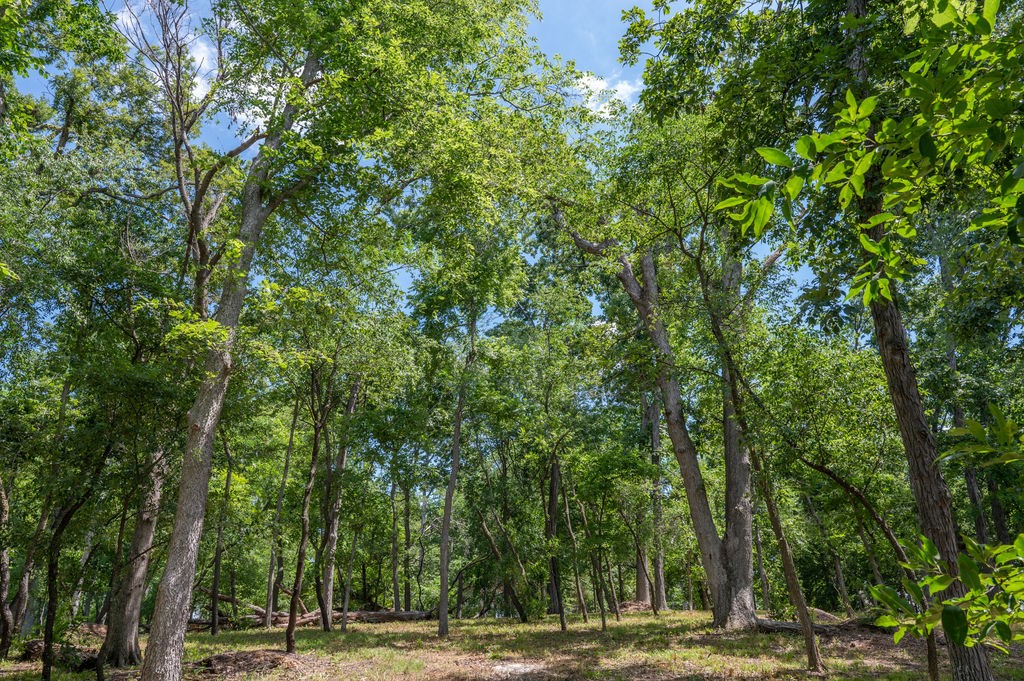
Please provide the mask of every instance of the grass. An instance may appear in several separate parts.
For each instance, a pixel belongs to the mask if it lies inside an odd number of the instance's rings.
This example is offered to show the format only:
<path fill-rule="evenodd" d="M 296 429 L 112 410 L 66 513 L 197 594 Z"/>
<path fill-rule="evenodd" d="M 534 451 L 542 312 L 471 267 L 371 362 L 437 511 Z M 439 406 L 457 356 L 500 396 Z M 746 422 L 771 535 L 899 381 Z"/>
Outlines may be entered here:
<path fill-rule="evenodd" d="M 803 669 L 804 659 L 800 637 L 784 634 L 726 633 L 709 630 L 710 615 L 697 612 L 674 612 L 655 617 L 649 614 L 627 614 L 619 624 L 610 620 L 608 631 L 601 633 L 599 621 L 571 621 L 568 633 L 560 632 L 555 618 L 524 625 L 508 620 L 463 620 L 453 622 L 451 637 L 445 640 L 436 639 L 433 622 L 351 625 L 345 634 L 308 628 L 297 632 L 297 655 L 269 673 L 240 673 L 235 679 L 362 679 L 380 681 L 423 679 L 564 679 L 568 680 L 605 679 L 625 681 L 799 679 L 812 677 Z M 908 681 L 926 678 L 924 644 L 909 640 L 895 647 L 887 634 L 864 630 L 823 638 L 820 645 L 829 671 L 826 678 L 842 681 Z M 215 638 L 203 633 L 187 636 L 185 662 L 194 663 L 217 654 L 282 649 L 283 630 L 223 632 Z M 1024 652 L 1018 647 L 1008 656 L 994 652 L 992 656 L 1000 681 L 1024 680 Z M 39 664 L 0 663 L 0 681 L 38 679 Z M 92 674 L 60 672 L 55 678 L 69 681 L 93 678 Z M 192 666 L 187 676 L 198 677 L 202 674 Z"/>

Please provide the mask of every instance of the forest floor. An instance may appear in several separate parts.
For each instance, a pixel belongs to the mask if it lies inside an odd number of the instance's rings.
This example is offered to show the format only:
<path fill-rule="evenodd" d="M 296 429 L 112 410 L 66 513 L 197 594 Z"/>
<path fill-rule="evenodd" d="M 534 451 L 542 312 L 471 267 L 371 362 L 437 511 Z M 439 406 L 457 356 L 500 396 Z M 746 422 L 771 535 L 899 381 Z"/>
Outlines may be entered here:
<path fill-rule="evenodd" d="M 350 625 L 348 633 L 320 631 L 311 627 L 298 631 L 296 655 L 282 653 L 283 631 L 258 630 L 223 632 L 214 639 L 207 634 L 189 634 L 186 647 L 186 677 L 195 680 L 217 678 L 323 680 L 345 679 L 375 681 L 406 679 L 470 681 L 485 679 L 519 681 L 610 679 L 625 681 L 805 679 L 819 678 L 804 671 L 801 637 L 790 634 L 737 634 L 710 631 L 710 615 L 699 612 L 673 612 L 655 617 L 648 613 L 626 614 L 620 623 L 610 619 L 607 632 L 601 633 L 598 619 L 571 621 L 568 633 L 559 632 L 556 618 L 524 625 L 508 620 L 453 620 L 451 636 L 445 641 L 435 638 L 436 621 Z M 927 678 L 924 642 L 907 640 L 895 647 L 890 635 L 867 628 L 843 628 L 834 636 L 822 635 L 821 644 L 829 671 L 825 678 L 838 681 L 869 680 L 907 681 Z M 1016 646 L 1009 655 L 991 654 L 1000 681 L 1024 680 L 1024 646 Z M 0 662 L 0 681 L 38 679 L 40 663 Z M 58 672 L 54 679 L 74 680 L 95 678 L 94 672 Z M 138 672 L 107 673 L 107 679 L 134 679 Z"/>

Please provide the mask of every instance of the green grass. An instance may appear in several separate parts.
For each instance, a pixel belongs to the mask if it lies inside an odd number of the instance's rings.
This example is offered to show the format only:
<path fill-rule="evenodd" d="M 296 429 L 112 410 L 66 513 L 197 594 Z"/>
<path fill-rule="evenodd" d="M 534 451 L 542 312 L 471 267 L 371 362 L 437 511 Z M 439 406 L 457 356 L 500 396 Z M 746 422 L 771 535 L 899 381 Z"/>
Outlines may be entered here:
<path fill-rule="evenodd" d="M 695 681 L 726 679 L 806 679 L 801 638 L 785 634 L 727 633 L 711 631 L 707 613 L 673 612 L 656 618 L 648 614 L 626 615 L 620 623 L 609 621 L 608 631 L 601 633 L 598 621 L 571 620 L 568 633 L 559 632 L 555 618 L 523 625 L 509 620 L 454 620 L 450 637 L 443 641 L 434 636 L 435 622 L 351 625 L 347 633 L 303 629 L 297 633 L 297 657 L 267 675 L 239 675 L 234 678 L 305 679 L 331 679 L 352 678 L 386 681 L 398 679 L 615 679 L 638 681 L 691 679 Z M 862 631 L 820 641 L 829 671 L 827 678 L 843 681 L 908 681 L 926 678 L 924 646 L 921 641 L 907 641 L 896 647 L 886 634 Z M 186 662 L 192 663 L 219 653 L 283 648 L 283 630 L 223 632 L 215 638 L 205 634 L 189 634 L 186 645 Z M 1009 656 L 993 653 L 992 658 L 1001 681 L 1024 681 L 1024 661 L 1020 647 Z M 38 679 L 39 665 L 1 663 L 0 681 Z M 93 679 L 93 675 L 62 672 L 55 677 L 64 680 Z M 188 675 L 199 676 L 193 668 Z"/>

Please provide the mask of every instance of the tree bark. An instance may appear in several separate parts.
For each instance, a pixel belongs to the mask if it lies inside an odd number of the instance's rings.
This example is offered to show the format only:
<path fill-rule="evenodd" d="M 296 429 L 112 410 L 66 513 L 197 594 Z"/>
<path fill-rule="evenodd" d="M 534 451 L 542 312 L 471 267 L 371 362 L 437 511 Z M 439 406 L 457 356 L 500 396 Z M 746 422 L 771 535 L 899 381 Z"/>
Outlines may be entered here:
<path fill-rule="evenodd" d="M 789 597 L 796 610 L 799 623 L 804 639 L 809 671 L 820 672 L 824 670 L 824 664 L 820 654 L 813 626 L 799 580 L 793 556 L 783 530 L 768 471 L 763 466 L 756 452 L 752 452 L 752 459 L 758 473 L 758 483 L 768 512 L 770 523 L 778 545 L 783 564 L 783 569 Z"/>
<path fill-rule="evenodd" d="M 448 483 L 446 490 L 442 520 L 440 542 L 440 587 L 438 611 L 439 620 L 438 629 L 438 637 L 445 637 L 449 635 L 448 616 L 449 567 L 451 546 L 450 535 L 453 504 L 460 461 L 461 439 L 464 411 L 467 397 L 469 372 L 475 359 L 476 321 L 476 314 L 474 310 L 470 315 L 467 323 L 470 346 L 467 352 L 459 385 L 457 402 L 453 420 L 453 431 L 451 451 L 452 460 Z"/>
<path fill-rule="evenodd" d="M 9 544 L 6 540 L 10 513 L 10 499 L 3 476 L 3 472 L 0 472 L 0 535 L 6 539 L 0 549 L 0 661 L 6 659 L 12 642 L 14 627 L 14 617 L 13 612 L 7 599 L 11 580 L 11 573 Z M 11 487 L 13 490 L 13 480 Z"/>
<path fill-rule="evenodd" d="M 392 516 L 391 541 L 391 573 L 393 597 L 393 610 L 400 613 L 402 605 L 399 577 L 399 562 L 398 558 L 399 548 L 398 513 L 396 501 L 396 487 L 394 477 L 394 472 L 392 472 L 392 478 L 390 488 L 390 497 Z"/>
<path fill-rule="evenodd" d="M 877 298 L 870 305 L 879 350 L 907 459 L 911 488 L 914 494 L 919 518 L 924 534 L 934 543 L 949 574 L 958 575 L 956 531 L 952 516 L 951 495 L 938 466 L 936 444 L 928 425 L 909 352 L 906 333 L 901 316 L 895 302 Z M 946 638 L 952 664 L 954 681 L 990 681 L 994 678 L 990 670 L 986 651 L 983 646 L 966 647 L 953 642 L 951 637 Z M 957 581 L 944 592 L 943 597 L 958 597 L 964 594 L 963 584 Z M 895 297 L 895 285 L 891 288 Z"/>
<path fill-rule="evenodd" d="M 223 534 L 225 519 L 230 502 L 230 496 L 232 473 L 232 462 L 227 442 L 222 433 L 222 441 L 227 461 L 227 468 L 224 495 L 221 511 L 218 518 L 212 587 L 211 614 L 211 626 L 210 631 L 213 636 L 218 635 L 220 627 L 219 604 L 222 560 L 224 548 L 223 541 Z"/>
<path fill-rule="evenodd" d="M 300 541 L 297 552 L 295 577 L 289 605 L 289 620 L 286 632 L 286 652 L 295 653 L 295 634 L 299 603 L 301 595 L 308 543 L 310 523 L 309 510 L 312 492 L 316 477 L 322 431 L 325 425 L 321 419 L 322 414 L 319 409 L 314 409 L 315 397 L 311 396 L 310 406 L 314 421 L 311 459 L 302 501 Z M 311 372 L 311 393 L 316 393 L 316 369 Z"/>
<path fill-rule="evenodd" d="M 339 452 L 330 472 L 331 480 L 339 479 L 338 485 L 331 485 L 329 490 L 330 502 L 327 506 L 327 515 L 325 519 L 325 529 L 321 580 L 322 590 L 319 597 L 323 605 L 321 611 L 321 624 L 324 631 L 329 631 L 331 627 L 334 596 L 334 580 L 338 535 L 338 526 L 341 508 L 342 492 L 340 485 L 340 477 L 346 468 L 349 445 L 348 433 L 344 432 L 339 439 Z M 352 384 L 345 410 L 346 420 L 350 421 L 356 410 L 361 383 L 357 378 Z"/>
<path fill-rule="evenodd" d="M 347 570 L 343 603 L 343 613 L 341 621 L 341 632 L 347 631 L 347 625 L 352 583 L 352 576 L 354 564 L 356 548 L 359 534 L 358 526 L 353 532 L 352 545 L 350 549 L 350 553 Z"/>
<path fill-rule="evenodd" d="M 664 537 L 665 531 L 662 492 L 660 411 L 655 398 L 646 407 L 646 419 L 651 431 L 651 462 L 655 471 L 651 490 L 654 555 L 652 567 L 653 577 L 653 596 L 654 608 L 660 611 L 668 609 L 667 596 L 664 571 L 665 552 L 664 545 Z"/>
<path fill-rule="evenodd" d="M 120 575 L 113 592 L 109 613 L 107 630 L 97 661 L 97 667 L 101 668 L 105 664 L 118 668 L 138 665 L 143 661 L 138 637 L 141 618 L 141 608 L 164 483 L 168 472 L 168 461 L 164 451 L 159 450 L 151 454 L 147 463 L 149 475 L 148 486 L 139 504 L 127 559 L 120 567 Z"/>
<path fill-rule="evenodd" d="M 287 485 L 288 476 L 293 449 L 295 432 L 298 419 L 300 400 L 296 395 L 293 411 L 285 459 L 281 477 L 281 483 L 278 490 L 272 527 L 271 549 L 268 568 L 266 604 L 265 606 L 264 627 L 269 628 L 273 625 L 273 613 L 277 608 L 277 600 L 278 582 L 275 578 L 275 563 L 279 563 L 282 551 L 281 520 L 284 496 Z"/>
<path fill-rule="evenodd" d="M 291 130 L 294 124 L 295 106 L 289 103 L 283 110 L 281 131 L 266 140 L 250 165 L 240 197 L 240 226 L 238 238 L 242 245 L 238 259 L 227 274 L 214 319 L 226 332 L 226 338 L 208 350 L 202 380 L 195 400 L 188 413 L 182 469 L 177 503 L 168 550 L 168 559 L 158 590 L 152 625 L 141 675 L 142 681 L 176 681 L 181 678 L 185 631 L 191 608 L 193 584 L 208 495 L 213 444 L 233 367 L 232 353 L 253 259 L 266 221 L 284 197 L 269 195 L 268 184 L 271 173 L 271 159 L 281 146 L 283 135 Z M 308 55 L 299 80 L 306 85 L 311 84 L 321 69 L 314 55 Z"/>
<path fill-rule="evenodd" d="M 716 628 L 735 629 L 753 629 L 756 625 L 753 589 L 752 545 L 750 491 L 750 463 L 744 448 L 738 446 L 738 429 L 733 422 L 735 406 L 727 393 L 732 379 L 728 372 L 723 372 L 726 484 L 726 514 L 724 536 L 719 536 L 709 502 L 695 447 L 687 427 L 674 355 L 663 320 L 658 311 L 658 286 L 653 255 L 649 252 L 640 257 L 641 275 L 638 279 L 628 258 L 620 256 L 617 276 L 637 310 L 658 359 L 657 384 L 661 393 L 668 432 L 682 475 L 690 512 L 705 571 L 713 593 L 713 624 Z M 573 240 L 582 251 L 597 255 L 603 255 L 609 244 L 594 244 L 572 232 Z M 556 221 L 564 222 L 560 212 L 556 212 Z"/>
<path fill-rule="evenodd" d="M 546 513 L 546 537 L 548 541 L 549 547 L 554 547 L 557 541 L 557 520 L 559 513 L 558 497 L 561 486 L 561 470 L 557 455 L 552 453 L 548 479 L 548 489 Z M 553 549 L 548 559 L 550 600 L 551 610 L 559 616 L 560 631 L 566 631 L 567 626 L 563 601 L 561 592 L 560 569 L 557 552 Z"/>

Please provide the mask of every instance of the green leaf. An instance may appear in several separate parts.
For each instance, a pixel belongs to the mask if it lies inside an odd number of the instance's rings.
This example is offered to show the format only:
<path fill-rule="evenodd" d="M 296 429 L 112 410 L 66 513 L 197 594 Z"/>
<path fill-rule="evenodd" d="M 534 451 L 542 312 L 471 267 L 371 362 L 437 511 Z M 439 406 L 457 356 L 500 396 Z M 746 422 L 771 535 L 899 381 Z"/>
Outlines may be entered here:
<path fill-rule="evenodd" d="M 979 591 L 983 588 L 980 580 L 978 567 L 974 560 L 967 555 L 961 553 L 958 557 L 958 566 L 961 580 L 971 591 Z"/>
<path fill-rule="evenodd" d="M 816 149 L 814 139 L 809 135 L 804 135 L 796 142 L 795 149 L 797 154 L 803 158 L 812 161 L 816 153 Z"/>
<path fill-rule="evenodd" d="M 994 27 L 996 22 L 996 18 L 1000 5 L 1000 0 L 984 0 L 982 15 L 988 22 L 991 27 Z"/>
<path fill-rule="evenodd" d="M 963 645 L 966 641 L 968 630 L 968 624 L 966 615 L 960 607 L 953 605 L 944 605 L 941 618 L 943 628 L 950 639 L 956 644 Z"/>
<path fill-rule="evenodd" d="M 1004 621 L 1000 620 L 995 623 L 995 629 L 997 634 L 1002 641 L 1009 643 L 1013 640 L 1013 635 L 1011 627 Z"/>
<path fill-rule="evenodd" d="M 894 617 L 890 615 L 881 615 L 875 620 L 874 625 L 881 627 L 894 627 L 899 626 L 900 622 Z"/>
<path fill-rule="evenodd" d="M 904 613 L 908 615 L 913 615 L 915 610 L 893 589 L 886 585 L 877 585 L 869 587 L 870 592 L 874 598 L 894 611 Z"/>
<path fill-rule="evenodd" d="M 793 163 L 785 153 L 778 149 L 771 147 L 757 147 L 756 152 L 769 163 L 774 165 L 786 167 L 792 167 Z"/>
<path fill-rule="evenodd" d="M 724 199 L 717 204 L 713 210 L 717 211 L 743 204 L 748 200 L 746 197 L 740 196 L 735 196 Z"/>
<path fill-rule="evenodd" d="M 875 96 L 871 96 L 864 99 L 860 104 L 857 112 L 858 118 L 865 118 L 871 115 L 877 105 L 879 99 Z"/>
<path fill-rule="evenodd" d="M 863 233 L 859 233 L 859 238 L 862 248 L 872 254 L 880 254 L 880 249 L 877 243 L 875 242 Z"/>
<path fill-rule="evenodd" d="M 801 192 L 804 185 L 804 178 L 798 175 L 792 175 L 787 181 L 784 187 L 784 195 L 791 200 L 795 199 L 799 194 Z"/>

